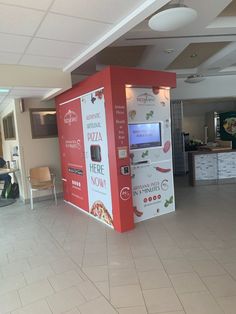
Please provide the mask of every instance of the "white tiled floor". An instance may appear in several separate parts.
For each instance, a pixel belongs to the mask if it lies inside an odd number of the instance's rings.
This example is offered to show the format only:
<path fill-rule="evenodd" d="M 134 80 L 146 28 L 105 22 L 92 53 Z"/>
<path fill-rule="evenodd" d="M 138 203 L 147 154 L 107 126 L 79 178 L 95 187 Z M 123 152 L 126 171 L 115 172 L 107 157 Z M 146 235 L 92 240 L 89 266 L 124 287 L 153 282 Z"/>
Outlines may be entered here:
<path fill-rule="evenodd" d="M 7 207 L 0 208 L 0 314 L 111 314 L 115 313 L 126 314 L 236 314 L 236 185 L 189 187 L 182 178 L 178 178 L 176 189 L 176 212 L 138 224 L 135 230 L 120 235 L 61 201 L 56 208 L 51 201 L 36 203 L 34 212 L 19 203 Z"/>

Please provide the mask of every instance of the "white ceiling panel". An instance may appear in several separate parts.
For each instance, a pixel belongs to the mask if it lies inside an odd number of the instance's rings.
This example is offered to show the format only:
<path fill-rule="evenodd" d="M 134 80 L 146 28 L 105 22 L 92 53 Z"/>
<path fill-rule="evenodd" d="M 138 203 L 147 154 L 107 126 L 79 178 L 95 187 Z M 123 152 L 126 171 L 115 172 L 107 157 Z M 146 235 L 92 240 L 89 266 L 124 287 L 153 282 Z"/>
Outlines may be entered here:
<path fill-rule="evenodd" d="M 40 56 L 28 55 L 24 55 L 19 64 L 24 65 L 37 66 L 41 67 L 58 68 L 62 68 L 68 61 L 69 63 L 69 59 L 52 57 Z"/>
<path fill-rule="evenodd" d="M 12 5 L 14 5 L 31 8 L 35 9 L 46 10 L 47 10 L 53 1 L 51 0 L 38 0 L 40 1 L 34 0 L 1 0 L 1 3 Z"/>
<path fill-rule="evenodd" d="M 35 91 L 48 92 L 49 90 L 48 88 L 32 87 L 15 87 L 10 89 L 12 90 L 10 91 L 16 91 L 14 92 L 23 91 L 23 92 L 30 91 Z"/>
<path fill-rule="evenodd" d="M 7 95 L 2 96 L 1 94 L 0 97 L 0 103 L 3 101 L 6 96 Z"/>
<path fill-rule="evenodd" d="M 210 10 L 206 10 L 206 0 L 184 0 L 185 4 L 198 12 L 198 17 L 194 22 L 181 29 L 171 32 L 152 32 L 148 26 L 148 17 L 171 1 L 169 0 L 64 0 L 0 0 L 0 64 L 27 65 L 48 68 L 47 71 L 58 72 L 54 70 L 60 67 L 59 75 L 67 72 L 66 80 L 66 89 L 70 86 L 69 72 L 82 65 L 82 76 L 86 73 L 91 74 L 85 66 L 89 66 L 92 57 L 94 71 L 110 63 L 112 58 L 103 61 L 104 64 L 96 64 L 96 54 L 116 41 L 115 46 L 138 46 L 134 49 L 143 46 L 145 51 L 136 62 L 138 67 L 145 68 L 166 70 L 171 63 L 179 56 L 185 47 L 194 43 L 221 42 L 236 42 L 235 28 L 236 12 L 229 9 L 228 4 L 236 5 L 236 0 L 208 0 L 207 4 Z M 226 74 L 233 69 L 235 72 L 235 55 L 233 52 L 218 58 L 213 64 L 211 58 L 202 63 L 199 60 L 198 67 L 194 66 L 194 58 L 188 68 L 181 68 L 177 70 L 177 75 L 186 76 L 197 72 L 212 75 L 227 68 Z M 10 75 L 12 82 L 7 82 L 14 87 L 21 85 L 24 80 L 26 67 L 13 66 L 14 71 L 21 77 L 20 83 L 16 83 L 14 74 Z M 17 91 L 17 95 L 26 97 L 40 94 L 42 91 L 28 89 Z M 48 86 L 45 80 L 41 81 L 37 74 L 32 80 L 28 80 L 30 86 Z M 214 28 L 206 27 L 223 16 L 224 20 Z M 229 14 L 221 15 L 226 6 Z M 138 57 L 134 52 L 135 58 L 130 57 L 131 63 Z M 127 55 L 123 58 L 128 66 L 128 59 Z M 112 52 L 112 57 L 117 54 L 120 58 L 119 52 Z M 62 88 L 59 86 L 51 84 L 53 88 Z M 81 74 L 79 68 L 77 75 Z M 4 78 L 3 72 L 0 78 Z M 7 65 L 1 68 L 6 69 Z M 12 91 L 14 96 L 16 91 Z"/>
<path fill-rule="evenodd" d="M 17 54 L 4 52 L 0 52 L 0 64 L 17 64 L 20 59 L 21 55 L 22 54 Z"/>
<path fill-rule="evenodd" d="M 218 17 L 206 27 L 209 29 L 214 28 L 231 28 L 236 27 L 236 20 L 235 16 L 227 17 L 227 16 L 225 17 Z"/>
<path fill-rule="evenodd" d="M 38 37 L 50 39 L 54 39 L 67 41 L 76 42 L 87 44 L 91 43 L 94 41 L 104 33 L 110 29 L 110 24 L 107 24 L 96 22 L 70 17 L 49 13 L 43 22 L 36 35 Z"/>
<path fill-rule="evenodd" d="M 143 0 L 118 0 L 120 1 L 114 0 L 99 0 L 101 1 L 93 0 L 86 1 L 84 0 L 56 0 L 50 10 L 51 11 L 58 13 L 89 19 L 114 23 L 121 19 L 124 16 L 128 14 L 130 10 L 134 11 L 134 8 L 143 3 Z"/>
<path fill-rule="evenodd" d="M 20 36 L 11 35 L 0 33 L 0 43 L 1 43 L 0 47 L 0 51 L 19 53 L 25 52 L 24 51 L 28 44 L 31 38 L 32 37 Z"/>
<path fill-rule="evenodd" d="M 30 43 L 30 45 L 27 50 L 28 55 L 29 54 L 45 56 L 51 56 L 68 58 L 72 58 L 88 47 L 85 45 L 74 43 L 67 43 L 59 41 L 36 38 Z"/>
<path fill-rule="evenodd" d="M 19 7 L 9 6 L 0 4 L 0 32 L 14 34 L 29 35 L 27 36 L 33 35 L 39 25 L 44 14 L 43 12 L 30 9 L 21 8 Z"/>

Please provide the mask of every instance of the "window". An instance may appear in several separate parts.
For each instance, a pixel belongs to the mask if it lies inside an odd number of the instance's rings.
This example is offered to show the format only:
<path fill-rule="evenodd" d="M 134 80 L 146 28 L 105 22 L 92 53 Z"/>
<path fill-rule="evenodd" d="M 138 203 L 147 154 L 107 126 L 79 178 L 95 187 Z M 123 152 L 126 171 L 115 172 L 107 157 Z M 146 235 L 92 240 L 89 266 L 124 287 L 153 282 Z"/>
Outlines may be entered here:
<path fill-rule="evenodd" d="M 44 108 L 46 109 L 30 109 L 30 116 L 31 124 L 32 138 L 34 139 L 41 138 L 56 137 L 58 134 L 57 128 L 56 111 L 55 109 L 50 109 Z"/>
<path fill-rule="evenodd" d="M 10 140 L 15 139 L 15 129 L 14 120 L 14 116 L 13 112 L 12 112 L 7 115 L 8 116 L 3 117 L 2 122 L 3 120 L 3 126 L 4 136 L 5 140 Z"/>

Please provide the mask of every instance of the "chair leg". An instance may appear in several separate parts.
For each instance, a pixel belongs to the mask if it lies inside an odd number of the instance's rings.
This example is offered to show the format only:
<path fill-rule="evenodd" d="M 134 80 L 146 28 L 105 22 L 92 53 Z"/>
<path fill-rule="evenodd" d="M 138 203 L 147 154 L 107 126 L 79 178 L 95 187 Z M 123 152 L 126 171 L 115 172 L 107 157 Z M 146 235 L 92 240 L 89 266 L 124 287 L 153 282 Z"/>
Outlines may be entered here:
<path fill-rule="evenodd" d="M 33 207 L 33 192 L 31 188 L 30 190 L 30 202 L 31 210 L 35 209 Z"/>
<path fill-rule="evenodd" d="M 56 188 L 54 184 L 53 188 L 53 192 L 55 201 L 56 206 L 57 205 L 57 201 Z"/>

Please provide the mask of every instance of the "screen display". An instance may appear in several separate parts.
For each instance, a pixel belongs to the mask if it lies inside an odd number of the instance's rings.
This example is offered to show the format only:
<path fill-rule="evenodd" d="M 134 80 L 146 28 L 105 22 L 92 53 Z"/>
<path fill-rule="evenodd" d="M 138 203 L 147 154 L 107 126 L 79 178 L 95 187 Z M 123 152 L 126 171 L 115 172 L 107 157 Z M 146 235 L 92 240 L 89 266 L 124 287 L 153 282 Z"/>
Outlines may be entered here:
<path fill-rule="evenodd" d="M 140 149 L 144 148 L 157 147 L 162 145 L 161 136 L 161 124 L 160 122 L 158 123 L 151 123 L 129 124 L 129 137 L 130 149 Z"/>

